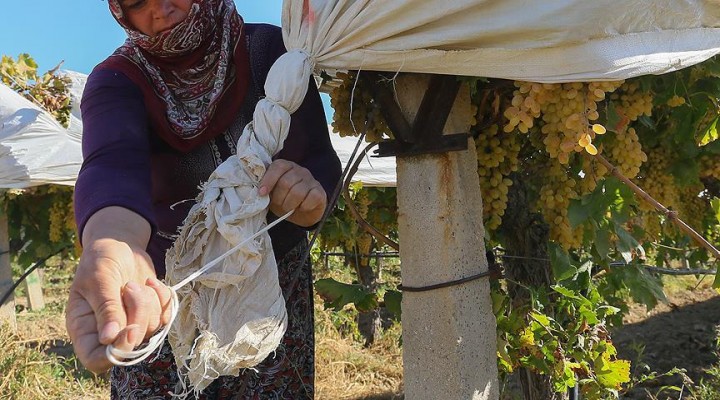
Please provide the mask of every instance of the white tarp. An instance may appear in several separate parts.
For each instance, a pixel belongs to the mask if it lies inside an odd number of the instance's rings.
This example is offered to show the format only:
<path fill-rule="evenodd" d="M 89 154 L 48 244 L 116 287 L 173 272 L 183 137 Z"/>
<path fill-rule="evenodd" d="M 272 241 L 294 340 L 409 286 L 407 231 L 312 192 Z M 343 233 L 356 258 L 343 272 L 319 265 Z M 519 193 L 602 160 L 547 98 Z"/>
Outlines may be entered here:
<path fill-rule="evenodd" d="M 50 183 L 68 185 L 74 185 L 82 160 L 80 137 L 81 127 L 77 118 L 71 117 L 71 130 L 65 129 L 49 114 L 8 87 L 0 83 L 0 188 L 7 189 L 14 188 L 19 189 Z"/>
<path fill-rule="evenodd" d="M 363 158 L 359 165 L 358 169 L 351 179 L 352 182 L 362 182 L 363 186 L 384 187 L 396 187 L 396 166 L 395 157 L 387 157 L 379 158 L 371 156 L 372 150 L 369 155 Z M 358 138 L 354 137 L 342 137 L 336 133 L 331 133 L 331 140 L 332 144 L 344 168 L 347 164 L 357 144 Z M 358 151 L 358 156 L 367 144 L 368 143 L 362 143 Z M 332 132 L 332 126 L 327 128 Z"/>
<path fill-rule="evenodd" d="M 502 78 L 542 82 L 579 81 L 622 79 L 640 75 L 665 73 L 700 62 L 720 52 L 720 1 L 713 0 L 405 0 L 284 0 L 282 24 L 286 46 L 290 49 L 301 49 L 310 54 L 319 69 L 420 72 Z"/>

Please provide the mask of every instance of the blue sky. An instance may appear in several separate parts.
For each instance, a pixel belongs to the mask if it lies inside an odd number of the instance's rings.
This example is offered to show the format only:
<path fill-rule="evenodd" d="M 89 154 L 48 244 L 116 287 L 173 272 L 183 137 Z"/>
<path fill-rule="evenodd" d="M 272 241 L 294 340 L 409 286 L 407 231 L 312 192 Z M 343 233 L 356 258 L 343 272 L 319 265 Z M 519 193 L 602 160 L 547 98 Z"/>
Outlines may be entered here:
<path fill-rule="evenodd" d="M 38 62 L 40 69 L 44 72 L 64 60 L 62 68 L 87 73 L 123 42 L 125 37 L 124 31 L 119 27 L 110 14 L 106 0 L 24 0 L 18 1 L 4 0 L 1 7 L 3 16 L 0 25 L 0 54 L 15 57 L 21 53 L 28 53 Z M 280 25 L 282 0 L 235 0 L 238 10 L 247 22 L 264 22 Z M 323 96 L 326 107 L 326 114 L 330 112 L 327 96 Z"/>

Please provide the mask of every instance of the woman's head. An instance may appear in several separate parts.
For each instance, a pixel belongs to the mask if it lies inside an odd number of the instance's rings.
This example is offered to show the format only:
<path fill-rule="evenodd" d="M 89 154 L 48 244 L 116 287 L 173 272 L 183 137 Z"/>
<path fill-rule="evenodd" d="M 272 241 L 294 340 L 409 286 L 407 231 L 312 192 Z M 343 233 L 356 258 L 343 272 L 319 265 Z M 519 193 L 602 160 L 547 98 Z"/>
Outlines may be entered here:
<path fill-rule="evenodd" d="M 206 39 L 214 36 L 218 27 L 217 18 L 222 16 L 228 2 L 232 4 L 232 0 L 109 0 L 110 10 L 117 21 L 125 30 L 131 43 L 135 46 L 144 50 L 149 54 L 160 57 L 172 57 L 187 54 L 197 50 Z"/>
<path fill-rule="evenodd" d="M 149 37 L 154 37 L 173 28 L 183 21 L 188 15 L 192 6 L 193 0 L 118 0 L 125 23 L 136 30 Z"/>

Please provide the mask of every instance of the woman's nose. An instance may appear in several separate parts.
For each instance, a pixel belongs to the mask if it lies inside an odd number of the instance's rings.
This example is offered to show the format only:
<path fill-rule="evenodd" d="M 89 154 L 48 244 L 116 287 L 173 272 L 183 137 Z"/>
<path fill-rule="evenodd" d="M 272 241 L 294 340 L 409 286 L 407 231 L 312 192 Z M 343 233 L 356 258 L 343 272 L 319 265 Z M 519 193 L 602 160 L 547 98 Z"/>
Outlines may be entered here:
<path fill-rule="evenodd" d="M 173 11 L 173 4 L 172 0 L 151 0 L 152 10 L 151 8 L 153 19 L 160 19 L 167 18 Z"/>

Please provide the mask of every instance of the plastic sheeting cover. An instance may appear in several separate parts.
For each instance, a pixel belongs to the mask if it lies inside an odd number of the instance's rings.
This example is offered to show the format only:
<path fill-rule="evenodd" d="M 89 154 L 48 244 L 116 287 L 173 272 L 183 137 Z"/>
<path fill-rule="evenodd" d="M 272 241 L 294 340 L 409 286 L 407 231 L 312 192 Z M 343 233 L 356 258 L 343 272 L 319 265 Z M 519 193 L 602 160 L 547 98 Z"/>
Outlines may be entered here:
<path fill-rule="evenodd" d="M 20 189 L 45 184 L 52 184 L 74 185 L 82 160 L 80 137 L 81 128 L 71 132 L 60 125 L 52 116 L 5 85 L 0 84 L 0 189 Z M 71 125 L 78 126 L 79 120 L 72 117 Z"/>
<path fill-rule="evenodd" d="M 700 62 L 720 52 L 720 2 L 713 0 L 411 0 L 376 1 L 371 0 L 284 0 L 282 29 L 288 49 L 301 49 L 311 54 L 319 69 L 419 72 L 513 79 L 540 82 L 555 82 L 623 79 L 640 75 L 665 73 Z"/>

